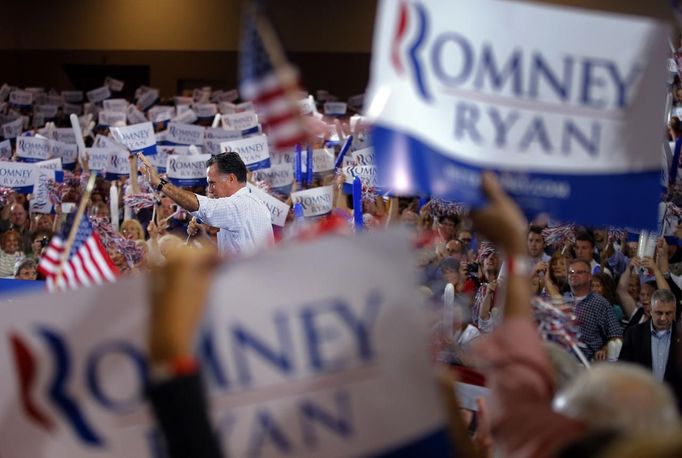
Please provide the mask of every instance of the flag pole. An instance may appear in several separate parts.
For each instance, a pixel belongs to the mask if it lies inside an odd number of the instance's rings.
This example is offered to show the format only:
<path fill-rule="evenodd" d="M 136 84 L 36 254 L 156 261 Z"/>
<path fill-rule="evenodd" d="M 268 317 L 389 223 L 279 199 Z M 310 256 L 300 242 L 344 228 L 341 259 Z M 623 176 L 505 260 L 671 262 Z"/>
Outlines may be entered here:
<path fill-rule="evenodd" d="M 96 174 L 92 173 L 89 178 L 85 190 L 81 198 L 78 209 L 70 230 L 68 238 L 64 247 L 64 251 L 62 253 L 60 262 L 55 277 L 58 280 L 61 276 L 63 272 L 63 268 L 67 261 L 77 233 L 80 222 L 84 214 L 96 181 Z"/>

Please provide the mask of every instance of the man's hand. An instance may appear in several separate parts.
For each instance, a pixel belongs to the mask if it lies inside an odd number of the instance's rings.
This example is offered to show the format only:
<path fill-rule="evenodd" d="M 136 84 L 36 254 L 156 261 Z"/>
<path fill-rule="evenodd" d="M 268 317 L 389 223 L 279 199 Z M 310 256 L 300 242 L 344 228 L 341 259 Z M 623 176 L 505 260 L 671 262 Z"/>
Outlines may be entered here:
<path fill-rule="evenodd" d="M 209 248 L 193 249 L 181 247 L 169 254 L 164 265 L 153 268 L 151 272 L 151 285 L 150 294 L 151 304 L 148 341 L 150 359 L 153 365 L 191 356 L 193 339 L 203 312 L 207 296 L 219 259 L 216 250 Z"/>
<path fill-rule="evenodd" d="M 155 167 L 151 164 L 143 154 L 139 153 L 138 152 L 137 156 L 141 163 L 139 169 L 153 188 L 156 188 L 160 182 L 160 178 Z"/>
<path fill-rule="evenodd" d="M 482 190 L 488 199 L 489 203 L 486 207 L 472 212 L 472 219 L 476 228 L 483 236 L 502 249 L 509 255 L 524 256 L 527 250 L 526 243 L 527 222 L 518 207 L 504 191 L 492 172 L 485 172 L 482 176 Z"/>
<path fill-rule="evenodd" d="M 608 352 L 607 347 L 605 347 L 595 353 L 594 356 L 594 360 L 597 361 L 605 361 L 607 360 Z"/>
<path fill-rule="evenodd" d="M 187 232 L 188 236 L 193 237 L 194 237 L 199 234 L 199 233 L 201 229 L 201 224 L 197 222 L 197 219 L 193 217 L 190 221 L 187 228 Z"/>

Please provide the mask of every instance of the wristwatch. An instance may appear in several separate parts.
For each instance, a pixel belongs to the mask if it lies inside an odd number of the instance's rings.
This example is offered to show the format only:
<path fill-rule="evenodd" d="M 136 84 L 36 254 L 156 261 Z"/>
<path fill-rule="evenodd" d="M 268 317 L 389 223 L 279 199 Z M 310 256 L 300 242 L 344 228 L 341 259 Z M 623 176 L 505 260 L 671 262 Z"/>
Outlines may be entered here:
<path fill-rule="evenodd" d="M 167 183 L 167 181 L 162 178 L 161 178 L 159 184 L 156 186 L 156 190 L 159 192 L 161 192 L 163 188 Z"/>

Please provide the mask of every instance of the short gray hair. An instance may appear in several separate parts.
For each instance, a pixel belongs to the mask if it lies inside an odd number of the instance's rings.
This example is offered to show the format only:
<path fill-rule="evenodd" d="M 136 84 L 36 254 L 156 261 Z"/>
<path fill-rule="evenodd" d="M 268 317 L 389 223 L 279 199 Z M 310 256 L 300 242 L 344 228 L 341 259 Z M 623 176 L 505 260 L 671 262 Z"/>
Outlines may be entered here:
<path fill-rule="evenodd" d="M 660 302 L 677 304 L 676 298 L 672 291 L 665 289 L 657 289 L 652 295 L 650 300 L 652 307 L 656 306 Z"/>
<path fill-rule="evenodd" d="M 680 425 L 675 399 L 670 389 L 642 367 L 626 363 L 597 363 L 592 370 L 582 373 L 571 385 L 556 396 L 553 405 L 554 410 L 584 423 L 593 431 L 609 430 L 624 434 L 649 433 L 662 434 Z"/>

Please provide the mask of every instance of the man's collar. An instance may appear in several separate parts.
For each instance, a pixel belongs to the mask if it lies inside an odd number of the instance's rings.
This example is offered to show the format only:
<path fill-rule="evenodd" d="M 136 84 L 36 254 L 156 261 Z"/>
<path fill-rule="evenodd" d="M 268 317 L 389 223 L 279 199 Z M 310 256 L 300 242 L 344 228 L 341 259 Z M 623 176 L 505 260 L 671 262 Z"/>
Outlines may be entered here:
<path fill-rule="evenodd" d="M 653 323 L 653 319 L 649 319 L 650 325 L 650 331 L 651 335 L 658 337 L 662 337 L 666 334 L 670 334 L 672 329 L 672 322 L 671 325 L 668 329 L 664 330 L 658 330 L 654 328 Z"/>

